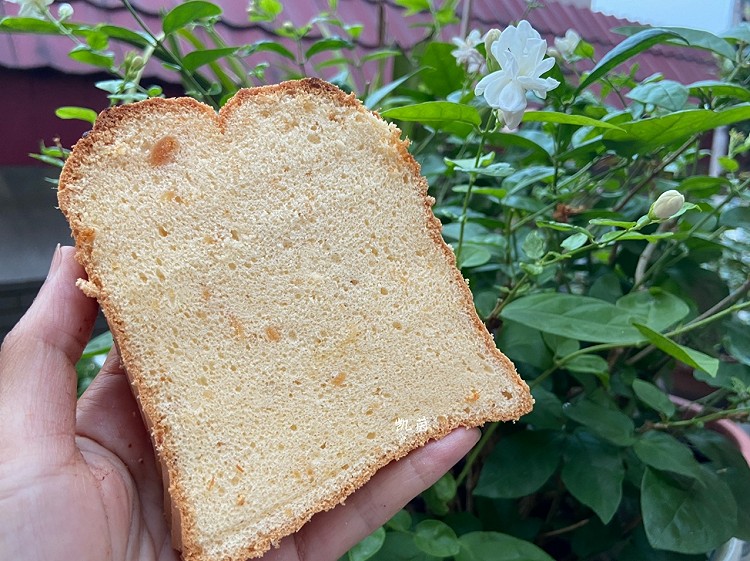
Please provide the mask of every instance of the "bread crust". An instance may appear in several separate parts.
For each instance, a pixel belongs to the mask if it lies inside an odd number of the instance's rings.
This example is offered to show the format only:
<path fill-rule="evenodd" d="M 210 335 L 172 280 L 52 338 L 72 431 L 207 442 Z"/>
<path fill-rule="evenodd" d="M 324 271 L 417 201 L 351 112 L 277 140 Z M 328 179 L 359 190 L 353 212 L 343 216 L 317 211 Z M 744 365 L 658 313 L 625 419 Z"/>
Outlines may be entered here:
<path fill-rule="evenodd" d="M 378 114 L 367 110 L 356 98 L 321 80 L 311 78 L 239 91 L 217 114 L 208 106 L 189 98 L 165 99 L 156 98 L 130 105 L 115 107 L 102 112 L 90 134 L 78 141 L 66 163 L 59 180 L 59 205 L 69 222 L 76 242 L 77 258 L 88 274 L 86 293 L 96 296 L 108 321 L 136 396 L 162 466 L 161 472 L 164 479 L 166 512 L 171 523 L 174 548 L 183 551 L 186 561 L 217 561 L 202 550 L 198 542 L 195 516 L 186 497 L 173 451 L 169 429 L 159 418 L 144 376 L 145 367 L 127 337 L 127 326 L 115 307 L 98 271 L 92 252 L 96 242 L 95 233 L 87 227 L 73 200 L 74 195 L 69 188 L 79 180 L 87 161 L 95 152 L 98 145 L 112 143 L 122 122 L 132 119 L 143 119 L 153 112 L 197 112 L 202 118 L 213 120 L 223 133 L 239 107 L 256 99 L 304 95 L 325 98 L 335 105 L 380 118 Z M 462 293 L 464 312 L 470 319 L 477 337 L 481 338 L 488 354 L 503 366 L 521 397 L 516 408 L 509 414 L 503 414 L 498 410 L 482 414 L 472 413 L 461 416 L 441 418 L 438 424 L 404 442 L 394 451 L 384 453 L 344 486 L 328 497 L 236 553 L 228 561 L 260 556 L 284 537 L 299 530 L 315 513 L 335 507 L 370 479 L 377 470 L 433 439 L 441 438 L 458 427 L 477 427 L 491 420 L 516 420 L 531 410 L 533 401 L 527 386 L 516 372 L 514 366 L 496 347 L 492 338 L 475 312 L 472 294 L 456 266 L 454 253 L 441 237 L 441 223 L 430 210 L 435 201 L 427 195 L 428 186 L 420 171 L 420 166 L 408 151 L 408 142 L 400 139 L 400 130 L 391 125 L 390 143 L 396 147 L 402 168 L 412 175 L 423 204 L 423 215 L 430 237 L 453 272 L 453 281 Z"/>

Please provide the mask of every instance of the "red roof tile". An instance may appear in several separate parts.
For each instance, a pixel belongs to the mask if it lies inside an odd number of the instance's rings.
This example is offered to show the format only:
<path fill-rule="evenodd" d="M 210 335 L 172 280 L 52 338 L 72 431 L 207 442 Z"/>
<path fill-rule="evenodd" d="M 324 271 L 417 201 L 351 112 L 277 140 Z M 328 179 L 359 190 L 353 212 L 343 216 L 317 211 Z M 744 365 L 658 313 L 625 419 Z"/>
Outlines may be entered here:
<path fill-rule="evenodd" d="M 622 40 L 623 36 L 613 33 L 614 28 L 634 23 L 565 4 L 553 3 L 546 8 L 532 10 L 526 17 L 550 43 L 555 36 L 562 36 L 568 28 L 574 28 L 595 47 L 598 58 Z M 0 34 L 0 68 L 51 68 L 68 73 L 90 73 L 96 70 L 73 61 L 66 55 L 73 45 L 68 38 L 19 34 L 15 35 Z M 639 55 L 623 68 L 628 68 L 636 61 L 640 66 L 637 77 L 642 78 L 660 72 L 666 77 L 686 83 L 716 77 L 715 65 L 709 54 L 690 49 L 659 46 Z M 242 45 L 271 37 L 271 24 L 251 24 L 248 20 L 245 2 L 222 0 L 217 2 L 224 10 L 220 29 L 229 44 Z M 359 54 L 378 47 L 378 25 L 381 0 L 339 0 L 338 14 L 345 23 L 363 23 L 364 30 L 359 40 Z M 416 25 L 428 19 L 423 15 L 405 17 L 405 10 L 395 5 L 394 0 L 383 0 L 382 5 L 386 22 L 385 45 L 397 44 L 403 47 L 411 47 L 425 38 L 426 30 Z M 493 27 L 502 28 L 524 15 L 527 4 L 522 0 L 475 0 L 473 16 L 469 28 L 485 31 Z M 133 28 L 133 18 L 119 0 L 73 0 L 74 20 L 88 23 L 101 22 Z M 326 0 L 288 1 L 279 21 L 290 21 L 298 27 L 329 7 Z M 160 28 L 159 14 L 178 4 L 180 0 L 132 0 L 134 7 L 152 31 L 158 32 Z M 147 76 L 176 82 L 176 74 L 163 68 L 158 62 L 152 60 L 147 69 Z M 114 42 L 109 46 L 119 60 L 130 47 Z M 0 1 L 0 16 L 15 13 L 17 7 Z M 458 31 L 458 26 L 449 26 L 444 33 L 445 40 Z M 275 65 L 284 62 L 268 56 Z"/>

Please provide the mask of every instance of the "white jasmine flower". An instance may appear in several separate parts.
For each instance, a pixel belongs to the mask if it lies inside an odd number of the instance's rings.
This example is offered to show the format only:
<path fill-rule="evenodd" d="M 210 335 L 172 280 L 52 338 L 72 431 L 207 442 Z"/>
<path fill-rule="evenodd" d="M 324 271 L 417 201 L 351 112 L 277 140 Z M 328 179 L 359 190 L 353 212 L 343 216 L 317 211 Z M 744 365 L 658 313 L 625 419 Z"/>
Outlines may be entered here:
<path fill-rule="evenodd" d="M 65 21 L 72 17 L 74 10 L 72 6 L 68 3 L 60 3 L 57 9 L 57 16 L 59 21 Z"/>
<path fill-rule="evenodd" d="M 566 32 L 564 37 L 554 37 L 554 47 L 561 56 L 566 59 L 570 59 L 574 56 L 576 48 L 577 48 L 581 40 L 580 36 L 574 29 L 568 29 Z"/>
<path fill-rule="evenodd" d="M 475 88 L 476 95 L 483 95 L 490 107 L 501 111 L 506 125 L 511 129 L 517 128 L 521 121 L 527 105 L 526 92 L 531 90 L 542 99 L 546 99 L 546 93 L 559 85 L 559 81 L 552 78 L 541 79 L 541 75 L 550 70 L 554 65 L 554 59 L 545 57 L 547 44 L 525 19 L 519 23 L 518 27 L 510 26 L 503 30 L 498 39 L 491 44 L 491 53 L 500 65 L 500 69 L 482 78 Z"/>
<path fill-rule="evenodd" d="M 676 190 L 668 190 L 661 194 L 651 206 L 648 213 L 648 217 L 652 220 L 665 220 L 670 218 L 681 210 L 685 202 L 684 196 Z"/>
<path fill-rule="evenodd" d="M 39 18 L 43 18 L 48 7 L 52 4 L 53 0 L 7 0 L 8 2 L 17 4 L 21 7 L 18 16 L 22 17 Z"/>
<path fill-rule="evenodd" d="M 486 60 L 476 48 L 482 41 L 479 31 L 475 29 L 471 31 L 465 39 L 454 37 L 451 42 L 458 48 L 450 52 L 456 60 L 457 64 L 465 65 L 468 73 L 484 73 L 486 70 Z"/>

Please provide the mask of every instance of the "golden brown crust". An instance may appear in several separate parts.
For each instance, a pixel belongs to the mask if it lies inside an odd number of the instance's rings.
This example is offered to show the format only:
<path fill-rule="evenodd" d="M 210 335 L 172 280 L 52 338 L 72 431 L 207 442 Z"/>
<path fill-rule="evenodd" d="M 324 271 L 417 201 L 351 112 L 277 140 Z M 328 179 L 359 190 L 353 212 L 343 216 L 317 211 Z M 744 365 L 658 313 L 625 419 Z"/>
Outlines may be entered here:
<path fill-rule="evenodd" d="M 183 550 L 186 561 L 216 561 L 207 556 L 198 544 L 195 517 L 186 498 L 170 441 L 169 429 L 158 416 L 152 393 L 148 389 L 143 373 L 145 369 L 126 336 L 127 328 L 121 315 L 112 303 L 106 287 L 102 285 L 92 253 L 95 240 L 93 231 L 87 230 L 71 201 L 73 195 L 68 188 L 80 179 L 81 169 L 99 144 L 111 144 L 123 120 L 142 119 L 150 113 L 197 111 L 206 119 L 213 119 L 222 131 L 241 105 L 288 95 L 308 95 L 326 98 L 336 105 L 379 117 L 376 113 L 368 111 L 356 98 L 321 80 L 305 80 L 239 91 L 217 115 L 210 107 L 188 98 L 168 99 L 154 99 L 105 111 L 100 115 L 92 132 L 77 143 L 61 174 L 59 193 L 60 208 L 68 219 L 77 247 L 77 257 L 89 275 L 88 290 L 96 295 L 107 318 L 130 377 L 132 385 L 162 464 L 167 510 L 172 522 L 174 547 Z M 396 149 L 402 164 L 412 176 L 424 206 L 425 223 L 430 236 L 453 271 L 453 280 L 461 292 L 465 311 L 490 355 L 504 365 L 520 395 L 520 405 L 508 415 L 499 410 L 453 418 L 443 418 L 439 424 L 403 443 L 395 450 L 386 452 L 338 491 L 274 531 L 268 533 L 242 551 L 237 551 L 232 561 L 261 555 L 282 538 L 300 529 L 315 513 L 332 508 L 368 481 L 377 470 L 430 440 L 441 437 L 458 427 L 476 427 L 492 419 L 514 420 L 530 411 L 533 402 L 526 385 L 517 374 L 512 364 L 498 349 L 476 314 L 471 293 L 455 264 L 455 256 L 441 236 L 441 225 L 430 210 L 434 200 L 427 195 L 427 182 L 421 175 L 419 165 L 408 151 L 408 142 L 401 140 L 399 129 L 391 127 L 391 142 Z"/>

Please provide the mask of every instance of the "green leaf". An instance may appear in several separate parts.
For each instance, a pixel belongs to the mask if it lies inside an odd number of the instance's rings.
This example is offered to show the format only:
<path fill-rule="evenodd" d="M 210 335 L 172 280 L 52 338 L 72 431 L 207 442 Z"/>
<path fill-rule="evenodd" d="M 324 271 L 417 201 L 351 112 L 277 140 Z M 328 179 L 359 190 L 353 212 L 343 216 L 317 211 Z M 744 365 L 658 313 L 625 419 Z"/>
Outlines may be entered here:
<path fill-rule="evenodd" d="M 630 313 L 632 317 L 637 318 L 652 329 L 659 331 L 665 330 L 686 317 L 690 313 L 690 308 L 683 300 L 671 293 L 657 289 L 632 292 L 618 299 L 615 306 Z"/>
<path fill-rule="evenodd" d="M 577 500 L 591 508 L 599 517 L 604 524 L 608 524 L 619 507 L 622 497 L 622 489 L 625 473 L 625 469 L 620 451 L 611 445 L 584 431 L 577 431 L 568 441 L 564 456 L 564 463 L 561 474 L 562 480 L 568 490 Z"/>
<path fill-rule="evenodd" d="M 481 157 L 477 163 L 476 158 L 453 159 L 449 158 L 445 158 L 445 162 L 449 169 L 456 170 L 466 173 L 472 173 L 494 177 L 506 177 L 513 174 L 516 171 L 507 162 L 491 163 L 494 158 L 494 153 L 488 153 Z M 461 186 L 454 189 L 458 192 L 463 191 Z"/>
<path fill-rule="evenodd" d="M 636 225 L 636 222 L 628 221 L 623 221 L 607 219 L 591 219 L 589 222 L 590 225 L 597 226 L 603 226 L 614 227 L 618 228 L 627 229 L 631 228 Z"/>
<path fill-rule="evenodd" d="M 713 80 L 707 80 L 691 83 L 687 87 L 691 96 L 697 96 L 701 95 L 713 97 L 720 96 L 725 96 L 732 97 L 741 101 L 750 101 L 750 90 L 738 84 Z"/>
<path fill-rule="evenodd" d="M 645 339 L 631 324 L 633 317 L 629 312 L 599 299 L 569 294 L 551 293 L 543 293 L 521 297 L 506 305 L 501 314 L 502 319 L 515 321 L 543 332 L 550 333 L 583 341 L 602 343 L 633 344 Z"/>
<path fill-rule="evenodd" d="M 412 524 L 411 516 L 408 511 L 402 509 L 393 516 L 386 524 L 387 527 L 394 530 L 407 531 L 411 528 L 411 522 Z"/>
<path fill-rule="evenodd" d="M 340 37 L 326 37 L 328 38 L 321 39 L 312 44 L 312 45 L 305 53 L 305 59 L 309 59 L 317 54 L 328 51 L 343 49 L 351 49 L 355 46 L 351 41 Z"/>
<path fill-rule="evenodd" d="M 221 48 L 197 50 L 189 53 L 184 56 L 182 62 L 182 66 L 187 70 L 191 72 L 204 65 L 209 64 L 227 56 L 234 54 L 238 49 L 238 47 L 223 47 Z"/>
<path fill-rule="evenodd" d="M 238 53 L 239 56 L 248 56 L 260 52 L 274 52 L 290 60 L 295 61 L 297 57 L 283 45 L 274 41 L 268 40 L 259 40 L 241 49 Z"/>
<path fill-rule="evenodd" d="M 612 231 L 606 233 L 596 240 L 597 243 L 602 244 L 606 244 L 614 241 L 641 240 L 651 242 L 656 242 L 660 240 L 674 237 L 674 232 L 669 232 L 649 234 L 644 234 L 640 232 L 632 232 Z"/>
<path fill-rule="evenodd" d="M 603 121 L 598 120 L 580 115 L 574 115 L 548 111 L 528 111 L 524 113 L 523 122 L 542 122 L 564 124 L 568 124 L 572 125 L 621 130 L 617 125 Z"/>
<path fill-rule="evenodd" d="M 100 31 L 94 30 L 90 31 L 86 31 L 82 33 L 86 40 L 86 44 L 94 51 L 101 51 L 106 49 L 109 45 L 109 39 L 108 35 Z"/>
<path fill-rule="evenodd" d="M 725 32 L 721 34 L 722 38 L 734 40 L 738 42 L 742 42 L 750 45 L 750 24 L 745 21 Z"/>
<path fill-rule="evenodd" d="M 725 322 L 723 326 L 725 335 L 722 341 L 728 352 L 739 362 L 750 367 L 750 334 L 745 324 L 735 320 L 736 321 Z"/>
<path fill-rule="evenodd" d="M 81 358 L 84 359 L 90 358 L 94 356 L 106 354 L 110 351 L 113 344 L 113 338 L 111 332 L 108 331 L 91 339 L 83 351 Z"/>
<path fill-rule="evenodd" d="M 34 159 L 42 162 L 48 165 L 61 168 L 63 167 L 65 162 L 60 158 L 49 156 L 44 154 L 40 154 L 30 153 L 29 156 Z"/>
<path fill-rule="evenodd" d="M 473 187 L 472 194 L 477 195 L 485 195 L 495 197 L 498 201 L 504 198 L 507 193 L 505 189 L 501 188 L 483 187 Z M 468 192 L 468 185 L 458 185 L 454 187 L 453 186 L 452 191 L 456 193 L 464 193 Z"/>
<path fill-rule="evenodd" d="M 460 552 L 455 556 L 456 561 L 555 561 L 546 552 L 530 542 L 508 535 L 495 532 L 471 532 L 461 536 L 459 540 L 461 547 Z"/>
<path fill-rule="evenodd" d="M 536 492 L 547 482 L 559 465 L 562 452 L 562 441 L 559 431 L 535 430 L 518 432 L 501 439 L 492 451 L 482 467 L 478 483 L 474 491 L 475 495 L 493 498 L 517 498 Z"/>
<path fill-rule="evenodd" d="M 683 85 L 677 82 L 669 80 L 640 84 L 627 93 L 626 97 L 647 105 L 652 105 L 674 111 L 682 110 L 687 102 L 689 94 L 688 89 Z"/>
<path fill-rule="evenodd" d="M 722 168 L 726 171 L 733 173 L 737 172 L 740 168 L 740 166 L 736 159 L 724 156 L 718 157 L 718 161 Z"/>
<path fill-rule="evenodd" d="M 641 502 L 644 526 L 649 541 L 654 548 L 684 553 L 705 553 L 717 547 L 732 537 L 737 524 L 737 510 L 736 503 L 728 486 L 712 472 L 703 467 L 699 478 L 678 479 L 665 473 L 647 467 L 644 473 L 641 488 Z"/>
<path fill-rule="evenodd" d="M 54 112 L 58 118 L 65 119 L 76 119 L 85 121 L 94 124 L 98 115 L 94 110 L 82 107 L 64 106 L 59 108 Z"/>
<path fill-rule="evenodd" d="M 481 118 L 476 108 L 463 104 L 444 101 L 434 101 L 392 108 L 382 112 L 381 116 L 385 118 L 404 121 L 416 121 L 422 123 L 434 123 L 457 122 L 465 123 L 477 126 L 481 123 Z"/>
<path fill-rule="evenodd" d="M 653 409 L 663 414 L 668 418 L 673 416 L 676 410 L 676 406 L 674 404 L 664 392 L 655 385 L 649 382 L 637 378 L 633 383 L 632 387 L 636 396 L 639 400 Z"/>
<path fill-rule="evenodd" d="M 485 227 L 473 222 L 466 222 L 464 229 L 464 241 L 473 241 L 477 238 L 482 238 L 490 233 Z M 460 236 L 460 222 L 452 222 L 443 226 L 442 235 L 448 240 L 458 240 Z"/>
<path fill-rule="evenodd" d="M 386 533 L 383 527 L 380 527 L 374 532 L 362 540 L 348 551 L 348 557 L 350 561 L 366 561 L 375 555 L 381 548 L 385 541 Z"/>
<path fill-rule="evenodd" d="M 413 15 L 420 12 L 425 11 L 429 11 L 431 6 L 429 0 L 395 0 L 394 3 L 396 5 L 405 8 L 408 12 L 404 15 Z"/>
<path fill-rule="evenodd" d="M 413 72 L 407 74 L 385 85 L 370 93 L 364 101 L 365 106 L 371 109 L 375 109 L 382 100 L 404 83 L 416 75 L 424 69 L 421 68 Z"/>
<path fill-rule="evenodd" d="M 550 163 L 550 155 L 542 146 L 530 139 L 518 134 L 496 132 L 488 135 L 486 139 L 486 146 L 507 148 L 511 147 L 529 151 L 536 160 L 541 160 L 545 163 Z"/>
<path fill-rule="evenodd" d="M 0 31 L 17 33 L 16 32 L 39 34 L 62 35 L 62 32 L 56 25 L 49 21 L 37 18 L 29 17 L 7 16 L 0 19 Z M 64 25 L 70 29 L 70 25 Z"/>
<path fill-rule="evenodd" d="M 372 561 L 439 561 L 439 558 L 427 554 L 416 547 L 414 540 L 414 534 L 410 532 L 393 531 L 386 533 L 386 538 L 384 543 L 380 550 L 372 557 Z"/>
<path fill-rule="evenodd" d="M 400 55 L 401 51 L 390 49 L 379 49 L 362 56 L 360 60 L 363 62 L 378 60 L 395 57 Z"/>
<path fill-rule="evenodd" d="M 720 217 L 719 222 L 720 225 L 730 228 L 742 228 L 750 231 L 750 207 L 737 206 L 723 211 Z"/>
<path fill-rule="evenodd" d="M 583 234 L 589 237 L 589 233 L 585 229 L 575 225 L 563 222 L 541 220 L 537 220 L 536 223 L 538 227 L 553 229 L 557 231 L 568 232 L 578 232 Z"/>
<path fill-rule="evenodd" d="M 447 472 L 438 481 L 425 491 L 421 495 L 429 511 L 439 516 L 443 516 L 449 513 L 450 509 L 448 503 L 454 499 L 457 489 L 456 481 L 451 472 Z"/>
<path fill-rule="evenodd" d="M 106 69 L 112 68 L 114 61 L 114 55 L 110 52 L 96 52 L 86 45 L 78 45 L 71 50 L 68 54 L 70 58 L 79 62 Z"/>
<path fill-rule="evenodd" d="M 735 49 L 724 39 L 710 32 L 694 28 L 674 27 L 660 27 L 664 30 L 674 32 L 681 36 L 689 46 L 713 52 L 732 61 L 735 59 Z M 680 45 L 679 42 L 673 41 L 668 42 Z"/>
<path fill-rule="evenodd" d="M 608 374 L 609 370 L 609 366 L 606 360 L 598 355 L 586 354 L 583 355 L 579 355 L 568 361 L 564 361 L 564 368 L 573 372 L 595 374 Z"/>
<path fill-rule="evenodd" d="M 666 26 L 662 26 L 654 29 L 659 29 L 676 33 L 680 36 L 681 40 L 669 40 L 665 43 L 681 46 L 687 46 L 713 52 L 730 60 L 734 60 L 735 56 L 735 50 L 726 39 L 716 35 L 707 31 L 691 28 Z M 614 29 L 613 31 L 627 35 L 631 35 L 645 28 L 642 26 L 625 26 Z"/>
<path fill-rule="evenodd" d="M 446 524 L 437 520 L 428 519 L 421 522 L 415 527 L 415 532 L 414 543 L 420 550 L 428 554 L 438 557 L 445 557 L 456 555 L 460 549 L 460 545 L 457 537 L 453 529 Z"/>
<path fill-rule="evenodd" d="M 566 421 L 563 411 L 563 404 L 555 394 L 545 389 L 541 386 L 537 386 L 531 389 L 535 401 L 533 409 L 530 413 L 523 417 L 524 422 L 534 427 L 535 430 L 544 429 L 558 430 L 562 428 Z"/>
<path fill-rule="evenodd" d="M 645 29 L 626 39 L 608 52 L 582 81 L 577 88 L 576 93 L 580 92 L 594 82 L 630 58 L 656 44 L 665 42 L 669 39 L 681 38 L 679 34 L 661 29 Z"/>
<path fill-rule="evenodd" d="M 455 45 L 430 40 L 420 61 L 420 66 L 426 68 L 421 86 L 438 98 L 446 98 L 455 90 L 460 89 L 465 77 L 465 72 L 462 66 L 456 65 L 456 60 L 451 53 L 455 49 Z"/>
<path fill-rule="evenodd" d="M 687 436 L 693 446 L 711 461 L 716 472 L 727 484 L 730 488 L 738 506 L 738 514 L 737 529 L 734 536 L 746 542 L 750 540 L 750 467 L 746 459 L 734 444 L 729 442 L 725 437 L 714 431 L 703 430 L 690 432 Z"/>
<path fill-rule="evenodd" d="M 222 12 L 221 8 L 213 3 L 201 0 L 192 0 L 178 5 L 167 13 L 164 17 L 162 24 L 162 30 L 166 36 L 184 27 L 189 24 L 204 18 L 214 17 L 219 16 Z"/>
<path fill-rule="evenodd" d="M 573 251 L 585 245 L 589 238 L 585 233 L 578 232 L 569 236 L 562 241 L 560 245 L 564 249 L 568 251 Z"/>
<path fill-rule="evenodd" d="M 528 233 L 523 242 L 521 248 L 528 258 L 532 260 L 537 260 L 544 256 L 546 252 L 546 242 L 544 237 L 536 230 L 533 230 Z"/>
<path fill-rule="evenodd" d="M 729 180 L 724 177 L 716 177 L 701 175 L 694 175 L 683 180 L 680 184 L 678 190 L 683 193 L 690 193 L 701 198 L 707 198 L 717 193 L 723 188 L 729 186 Z"/>
<path fill-rule="evenodd" d="M 499 348 L 503 349 L 506 355 L 515 362 L 523 362 L 541 370 L 545 370 L 552 365 L 552 356 L 543 339 L 540 331 L 526 326 L 520 323 L 505 319 L 501 332 L 497 335 L 497 343 Z"/>
<path fill-rule="evenodd" d="M 250 22 L 273 22 L 283 11 L 283 3 L 279 0 L 253 0 L 248 10 Z"/>
<path fill-rule="evenodd" d="M 709 356 L 699 351 L 677 344 L 663 335 L 643 324 L 634 323 L 634 325 L 648 340 L 652 344 L 667 354 L 673 357 L 687 365 L 705 372 L 712 376 L 716 375 L 719 365 L 719 360 Z"/>
<path fill-rule="evenodd" d="M 143 31 L 134 31 L 127 28 L 105 24 L 100 24 L 95 29 L 107 35 L 110 39 L 114 39 L 122 41 L 136 47 L 144 48 L 147 46 L 153 46 L 154 42 L 153 38 Z"/>
<path fill-rule="evenodd" d="M 477 267 L 485 264 L 491 260 L 492 256 L 489 250 L 481 246 L 467 243 L 464 243 L 461 248 L 458 265 L 459 268 Z"/>
<path fill-rule="evenodd" d="M 603 133 L 604 140 L 616 143 L 634 143 L 638 149 L 646 151 L 663 147 L 679 141 L 683 141 L 691 135 L 711 130 L 720 126 L 727 125 L 742 121 L 750 120 L 750 104 L 744 103 L 723 110 L 717 111 L 705 109 L 692 109 L 675 112 L 661 117 L 655 117 L 618 124 L 623 131 L 608 130 Z"/>
<path fill-rule="evenodd" d="M 582 399 L 564 409 L 565 414 L 571 419 L 587 427 L 592 432 L 608 441 L 620 446 L 629 446 L 635 441 L 634 424 L 631 418 L 617 409 L 612 409 L 599 404 L 590 399 Z"/>
<path fill-rule="evenodd" d="M 700 477 L 700 467 L 690 448 L 667 433 L 655 431 L 649 431 L 644 434 L 635 442 L 633 449 L 637 457 L 648 466 L 661 471 L 669 471 L 689 477 Z"/>

